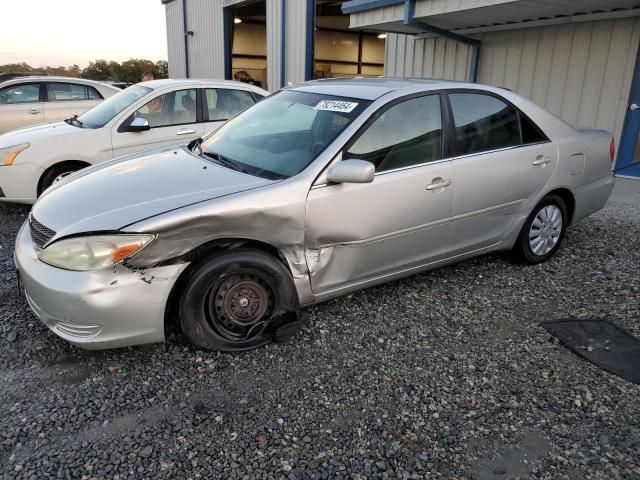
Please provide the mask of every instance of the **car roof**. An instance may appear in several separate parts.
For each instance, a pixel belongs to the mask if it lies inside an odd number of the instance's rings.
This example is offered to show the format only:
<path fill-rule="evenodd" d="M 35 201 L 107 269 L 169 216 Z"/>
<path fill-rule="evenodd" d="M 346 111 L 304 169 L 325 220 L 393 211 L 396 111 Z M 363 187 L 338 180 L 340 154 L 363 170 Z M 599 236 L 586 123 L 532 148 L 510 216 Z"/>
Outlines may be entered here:
<path fill-rule="evenodd" d="M 111 86 L 98 81 L 74 77 L 54 76 L 31 75 L 29 76 L 16 77 L 0 83 L 1 86 L 6 86 L 18 83 L 38 81 L 55 82 L 59 82 L 80 83 L 84 84 L 105 86 L 113 88 Z"/>
<path fill-rule="evenodd" d="M 367 78 L 336 78 L 316 80 L 302 83 L 288 88 L 292 90 L 329 95 L 334 95 L 369 100 L 374 100 L 391 92 L 402 90 L 414 90 L 418 89 L 429 90 L 448 88 L 460 88 L 487 89 L 483 85 L 446 80 L 432 79 L 394 78 L 387 77 Z"/>
<path fill-rule="evenodd" d="M 248 83 L 230 80 L 210 79 L 193 79 L 161 79 L 148 81 L 140 83 L 139 85 L 146 86 L 155 89 L 183 85 L 187 86 L 191 85 L 195 86 L 208 85 L 214 84 L 220 86 L 234 86 L 236 87 L 241 86 L 256 92 L 264 93 L 268 93 L 263 89 Z"/>

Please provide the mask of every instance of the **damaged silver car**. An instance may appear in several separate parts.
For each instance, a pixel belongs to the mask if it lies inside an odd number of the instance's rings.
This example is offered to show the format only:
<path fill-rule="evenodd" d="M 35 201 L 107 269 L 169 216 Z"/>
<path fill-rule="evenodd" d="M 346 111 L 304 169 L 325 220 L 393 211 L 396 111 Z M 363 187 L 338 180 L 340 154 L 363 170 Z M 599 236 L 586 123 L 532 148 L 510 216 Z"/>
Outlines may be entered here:
<path fill-rule="evenodd" d="M 17 237 L 15 261 L 30 307 L 53 332 L 84 348 L 107 348 L 163 341 L 167 323 L 178 321 L 186 337 L 198 347 L 230 351 L 258 347 L 298 324 L 300 307 L 360 289 L 492 251 L 511 250 L 527 264 L 545 261 L 556 252 L 569 225 L 603 207 L 612 191 L 613 140 L 609 132 L 577 130 L 525 98 L 503 89 L 463 83 L 383 79 L 334 80 L 306 83 L 280 91 L 245 111 L 214 133 L 182 147 L 167 148 L 103 163 L 72 175 L 52 187 L 39 199 Z"/>

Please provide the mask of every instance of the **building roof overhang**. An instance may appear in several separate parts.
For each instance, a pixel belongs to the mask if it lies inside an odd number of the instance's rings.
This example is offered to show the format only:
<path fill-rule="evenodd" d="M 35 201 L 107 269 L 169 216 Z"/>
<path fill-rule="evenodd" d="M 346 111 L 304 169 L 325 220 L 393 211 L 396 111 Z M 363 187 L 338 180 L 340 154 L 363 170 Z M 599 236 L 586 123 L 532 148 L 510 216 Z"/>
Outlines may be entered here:
<path fill-rule="evenodd" d="M 405 20 L 407 9 L 413 8 L 413 21 L 446 31 L 464 35 L 500 30 L 506 30 L 539 26 L 636 16 L 640 16 L 640 0 L 579 0 L 442 0 L 438 1 L 430 0 L 350 0 L 343 3 L 343 12 L 350 15 L 350 28 L 422 35 L 426 32 L 414 24 L 408 24 Z"/>

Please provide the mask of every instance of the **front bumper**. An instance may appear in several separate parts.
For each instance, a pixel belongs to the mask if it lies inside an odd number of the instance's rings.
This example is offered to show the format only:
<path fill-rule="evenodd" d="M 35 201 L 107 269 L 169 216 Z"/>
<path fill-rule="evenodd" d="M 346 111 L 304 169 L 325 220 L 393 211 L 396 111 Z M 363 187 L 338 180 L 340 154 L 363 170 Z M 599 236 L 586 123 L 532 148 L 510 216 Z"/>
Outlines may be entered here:
<path fill-rule="evenodd" d="M 37 186 L 40 178 L 44 170 L 40 167 L 31 163 L 16 163 L 9 166 L 0 165 L 0 191 L 3 193 L 0 196 L 0 202 L 30 203 L 34 203 L 37 197 Z"/>
<path fill-rule="evenodd" d="M 60 269 L 41 262 L 37 257 L 26 222 L 20 230 L 16 243 L 14 258 L 28 303 L 35 314 L 58 336 L 82 348 L 91 349 L 115 348 L 164 341 L 164 318 L 167 299 L 176 280 L 187 264 L 174 265 L 154 268 L 143 271 L 133 271 L 121 265 L 95 272 L 77 272 Z"/>

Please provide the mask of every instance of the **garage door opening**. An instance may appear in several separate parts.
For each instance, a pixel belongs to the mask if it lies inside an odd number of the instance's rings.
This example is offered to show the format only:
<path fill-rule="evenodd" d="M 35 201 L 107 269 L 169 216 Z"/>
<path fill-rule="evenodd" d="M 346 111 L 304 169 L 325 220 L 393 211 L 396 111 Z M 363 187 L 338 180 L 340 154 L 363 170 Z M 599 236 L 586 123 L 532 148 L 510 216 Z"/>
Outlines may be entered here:
<path fill-rule="evenodd" d="M 267 79 L 267 72 L 266 1 L 261 1 L 245 3 L 237 7 L 229 7 L 231 44 L 231 79 L 253 84 L 268 90 Z"/>
<path fill-rule="evenodd" d="M 333 0 L 316 0 L 315 5 L 314 34 L 314 61 L 313 78 L 369 76 L 380 76 L 384 75 L 385 34 L 349 30 L 349 15 L 343 15 L 341 8 L 342 2 Z"/>

